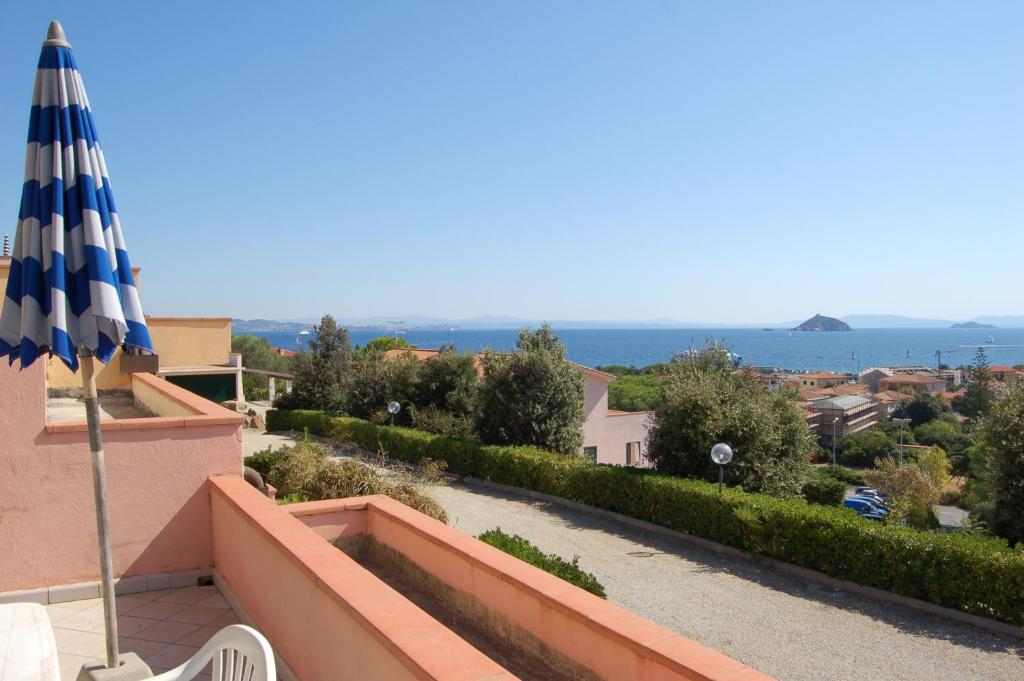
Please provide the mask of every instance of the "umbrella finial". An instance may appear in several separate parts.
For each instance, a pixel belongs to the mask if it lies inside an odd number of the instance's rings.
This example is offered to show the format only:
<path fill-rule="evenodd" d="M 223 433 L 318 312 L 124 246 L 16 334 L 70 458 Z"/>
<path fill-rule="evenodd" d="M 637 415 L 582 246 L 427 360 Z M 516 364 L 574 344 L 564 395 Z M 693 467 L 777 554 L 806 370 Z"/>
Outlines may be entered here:
<path fill-rule="evenodd" d="M 62 26 L 59 21 L 54 20 L 50 22 L 47 34 L 47 38 L 43 45 L 45 47 L 66 47 L 70 49 L 71 45 L 67 40 Z"/>

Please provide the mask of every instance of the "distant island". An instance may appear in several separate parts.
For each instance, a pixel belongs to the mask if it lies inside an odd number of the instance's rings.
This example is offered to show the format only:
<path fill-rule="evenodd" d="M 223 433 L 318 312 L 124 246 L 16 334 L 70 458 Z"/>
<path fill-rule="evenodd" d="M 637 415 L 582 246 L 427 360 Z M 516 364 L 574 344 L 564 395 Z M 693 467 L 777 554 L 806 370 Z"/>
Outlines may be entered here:
<path fill-rule="evenodd" d="M 313 324 L 302 323 L 284 322 L 262 319 L 247 320 L 237 319 L 232 319 L 232 333 L 241 334 L 255 332 L 286 332 L 297 333 L 304 331 L 312 330 Z"/>
<path fill-rule="evenodd" d="M 996 325 L 980 323 L 973 321 L 968 322 L 958 323 L 951 324 L 950 328 L 961 329 L 994 329 L 998 328 Z"/>
<path fill-rule="evenodd" d="M 824 332 L 850 331 L 851 327 L 846 323 L 838 319 L 817 314 L 792 329 L 793 331 Z"/>

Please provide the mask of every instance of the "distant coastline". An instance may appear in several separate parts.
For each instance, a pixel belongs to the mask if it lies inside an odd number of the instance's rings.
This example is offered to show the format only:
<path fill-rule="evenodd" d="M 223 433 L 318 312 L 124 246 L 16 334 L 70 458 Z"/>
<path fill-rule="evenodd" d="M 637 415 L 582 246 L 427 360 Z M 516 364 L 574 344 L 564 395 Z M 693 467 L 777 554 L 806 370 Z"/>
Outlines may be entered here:
<path fill-rule="evenodd" d="M 739 323 L 697 322 L 665 319 L 645 320 L 579 320 L 539 319 L 493 316 L 483 316 L 468 318 L 446 318 L 417 315 L 397 315 L 385 317 L 349 317 L 334 315 L 338 322 L 349 329 L 373 329 L 394 333 L 396 327 L 404 331 L 421 329 L 436 330 L 460 329 L 465 330 L 510 329 L 535 328 L 545 322 L 560 330 L 577 329 L 583 330 L 614 329 L 630 330 L 643 329 L 682 330 L 715 329 L 791 329 L 801 324 L 801 320 Z M 981 315 L 969 320 L 934 319 L 889 315 L 854 314 L 834 318 L 856 329 L 962 329 L 997 328 L 1001 329 L 1024 328 L 1024 315 Z M 320 318 L 277 320 L 258 318 L 254 319 L 233 319 L 235 333 L 311 330 Z"/>
<path fill-rule="evenodd" d="M 641 367 L 667 361 L 691 347 L 701 347 L 707 339 L 722 341 L 732 351 L 741 356 L 745 365 L 803 370 L 849 373 L 873 366 L 914 365 L 935 366 L 935 350 L 943 349 L 943 361 L 953 366 L 972 363 L 977 347 L 983 347 L 991 364 L 1024 365 L 1024 329 L 975 330 L 969 329 L 875 329 L 857 328 L 845 333 L 764 332 L 759 328 L 729 329 L 720 327 L 697 329 L 556 329 L 571 360 L 589 366 L 617 364 Z M 400 336 L 409 343 L 422 348 L 437 348 L 443 345 L 454 345 L 459 351 L 508 350 L 515 346 L 518 334 L 516 329 L 409 329 Z M 278 347 L 293 350 L 304 347 L 310 336 L 300 336 L 295 332 L 253 332 Z M 361 346 L 376 337 L 394 334 L 393 330 L 348 327 L 351 344 Z"/>

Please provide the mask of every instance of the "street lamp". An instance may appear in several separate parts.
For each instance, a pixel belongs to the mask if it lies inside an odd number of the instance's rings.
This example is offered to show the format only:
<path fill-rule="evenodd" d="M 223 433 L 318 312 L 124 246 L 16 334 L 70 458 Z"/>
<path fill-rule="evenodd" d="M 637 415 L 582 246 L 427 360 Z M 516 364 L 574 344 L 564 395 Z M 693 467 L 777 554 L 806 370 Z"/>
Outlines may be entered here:
<path fill-rule="evenodd" d="M 900 438 L 899 445 L 898 464 L 901 468 L 903 465 L 904 441 L 904 426 L 910 423 L 912 419 L 906 418 L 894 418 L 893 421 L 900 424 Z"/>
<path fill-rule="evenodd" d="M 393 400 L 388 402 L 387 407 L 387 411 L 389 412 L 391 420 L 391 425 L 394 426 L 394 422 L 395 416 L 400 412 L 401 406 L 398 401 Z"/>
<path fill-rule="evenodd" d="M 832 467 L 834 471 L 836 464 L 837 425 L 840 420 L 839 416 L 833 419 L 833 427 L 832 450 Z"/>
<path fill-rule="evenodd" d="M 711 451 L 711 458 L 719 467 L 719 493 L 722 493 L 724 474 L 724 466 L 730 462 L 733 456 L 733 451 L 729 445 L 724 443 L 719 443 L 714 445 Z"/>

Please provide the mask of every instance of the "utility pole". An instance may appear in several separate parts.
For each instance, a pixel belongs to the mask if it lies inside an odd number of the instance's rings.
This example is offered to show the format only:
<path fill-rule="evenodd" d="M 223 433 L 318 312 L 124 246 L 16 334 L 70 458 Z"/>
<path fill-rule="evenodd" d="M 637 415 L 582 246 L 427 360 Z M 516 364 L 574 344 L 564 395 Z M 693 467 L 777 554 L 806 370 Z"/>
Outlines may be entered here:
<path fill-rule="evenodd" d="M 836 458 L 837 436 L 837 425 L 839 421 L 839 417 L 835 417 L 833 420 L 833 427 L 832 450 L 832 469 L 834 470 L 836 466 Z"/>
<path fill-rule="evenodd" d="M 900 435 L 899 446 L 898 463 L 899 467 L 903 467 L 904 441 L 904 426 L 910 422 L 911 419 L 905 418 L 892 419 L 900 424 Z"/>

